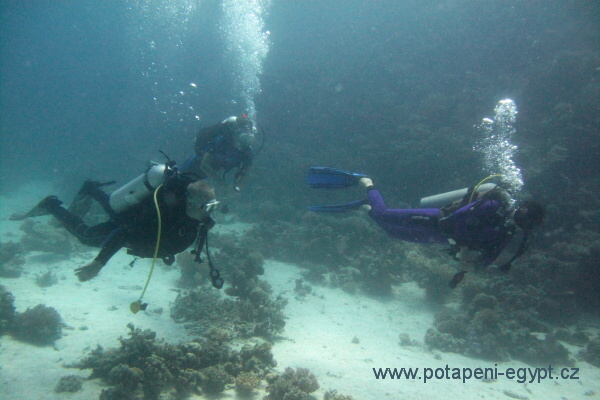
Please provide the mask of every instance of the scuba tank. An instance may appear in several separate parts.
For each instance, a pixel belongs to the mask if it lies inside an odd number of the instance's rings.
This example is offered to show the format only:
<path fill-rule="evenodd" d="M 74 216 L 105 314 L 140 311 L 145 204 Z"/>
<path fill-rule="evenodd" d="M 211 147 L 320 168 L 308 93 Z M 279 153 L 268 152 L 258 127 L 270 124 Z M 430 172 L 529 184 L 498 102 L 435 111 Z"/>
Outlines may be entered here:
<path fill-rule="evenodd" d="M 461 189 L 444 193 L 427 197 L 421 199 L 419 207 L 422 208 L 441 208 L 445 206 L 463 198 L 467 195 L 472 188 L 464 188 Z M 480 185 L 475 188 L 476 193 L 481 193 L 489 191 L 498 186 L 493 183 L 486 183 Z"/>
<path fill-rule="evenodd" d="M 116 212 L 122 212 L 134 205 L 139 203 L 150 194 L 166 180 L 170 176 L 176 172 L 169 163 L 167 164 L 155 164 L 139 176 L 115 191 L 110 195 L 109 200 L 110 207 Z"/>

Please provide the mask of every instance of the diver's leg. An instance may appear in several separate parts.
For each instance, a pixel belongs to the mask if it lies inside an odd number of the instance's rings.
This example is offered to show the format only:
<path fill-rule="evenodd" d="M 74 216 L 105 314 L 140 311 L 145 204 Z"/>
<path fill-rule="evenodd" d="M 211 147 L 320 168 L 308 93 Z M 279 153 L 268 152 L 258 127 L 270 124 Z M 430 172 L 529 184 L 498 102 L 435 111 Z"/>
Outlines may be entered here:
<path fill-rule="evenodd" d="M 60 205 L 63 203 L 54 196 L 50 196 L 42 201 L 38 206 L 43 208 L 52 215 L 72 234 L 83 244 L 91 246 L 99 247 L 106 237 L 114 227 L 111 221 L 94 226 L 89 226 L 78 216 L 70 212 Z"/>
<path fill-rule="evenodd" d="M 115 181 L 105 182 L 103 183 L 88 179 L 84 183 L 77 194 L 72 204 L 69 208 L 69 211 L 82 218 L 87 214 L 92 203 L 91 202 L 92 199 L 98 202 L 101 206 L 109 215 L 113 215 L 114 211 L 109 204 L 109 195 L 99 188 L 115 183 Z"/>
<path fill-rule="evenodd" d="M 90 196 L 80 190 L 75 197 L 69 206 L 68 209 L 69 212 L 81 218 L 85 217 L 89 211 L 92 204 L 92 200 Z"/>
<path fill-rule="evenodd" d="M 52 204 L 57 204 L 59 205 L 63 203 L 55 196 L 48 196 L 42 200 L 34 207 L 29 211 L 25 213 L 18 213 L 12 214 L 9 218 L 9 220 L 14 221 L 19 221 L 27 219 L 33 217 L 49 215 L 50 213 L 47 208 L 47 205 Z"/>
<path fill-rule="evenodd" d="M 101 207 L 105 210 L 106 213 L 112 216 L 115 212 L 111 206 L 110 205 L 110 201 L 109 203 L 110 196 L 100 189 L 98 188 L 97 188 L 91 192 L 90 195 L 93 199 L 99 203 Z"/>

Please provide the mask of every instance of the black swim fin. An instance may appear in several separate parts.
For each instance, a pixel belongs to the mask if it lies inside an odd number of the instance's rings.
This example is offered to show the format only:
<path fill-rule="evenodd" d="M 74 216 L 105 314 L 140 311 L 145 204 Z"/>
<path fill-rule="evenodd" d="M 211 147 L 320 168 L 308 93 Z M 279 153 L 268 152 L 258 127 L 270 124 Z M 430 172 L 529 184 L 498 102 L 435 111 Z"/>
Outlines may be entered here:
<path fill-rule="evenodd" d="M 357 185 L 361 178 L 367 177 L 364 175 L 343 170 L 326 167 L 311 167 L 308 172 L 307 178 L 307 182 L 311 188 L 324 189 L 340 189 Z"/>
<path fill-rule="evenodd" d="M 362 205 L 368 204 L 368 199 L 363 199 L 348 203 L 336 205 L 311 206 L 310 205 L 309 210 L 315 212 L 320 212 L 337 213 L 346 212 L 354 210 L 358 210 Z"/>

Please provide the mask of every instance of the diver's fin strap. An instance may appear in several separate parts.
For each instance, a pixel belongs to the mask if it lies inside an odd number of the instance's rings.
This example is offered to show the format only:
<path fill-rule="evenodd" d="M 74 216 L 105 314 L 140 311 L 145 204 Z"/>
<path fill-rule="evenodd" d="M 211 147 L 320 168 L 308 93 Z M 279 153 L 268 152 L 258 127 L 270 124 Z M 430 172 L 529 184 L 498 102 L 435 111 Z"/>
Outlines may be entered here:
<path fill-rule="evenodd" d="M 318 212 L 338 213 L 351 211 L 353 210 L 357 210 L 363 205 L 368 204 L 368 199 L 361 199 L 363 200 L 358 200 L 348 203 L 336 205 L 332 205 L 312 206 L 309 207 L 309 211 Z"/>
<path fill-rule="evenodd" d="M 322 189 L 341 189 L 357 185 L 361 178 L 367 177 L 365 175 L 328 167 L 311 167 L 308 172 L 307 177 L 307 183 L 311 188 Z"/>

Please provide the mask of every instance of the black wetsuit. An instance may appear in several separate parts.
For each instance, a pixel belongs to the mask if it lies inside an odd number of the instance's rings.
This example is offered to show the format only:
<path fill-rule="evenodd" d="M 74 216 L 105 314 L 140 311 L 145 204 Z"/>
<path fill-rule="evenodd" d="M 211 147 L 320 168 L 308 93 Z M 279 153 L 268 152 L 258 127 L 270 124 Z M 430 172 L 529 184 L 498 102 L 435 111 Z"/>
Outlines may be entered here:
<path fill-rule="evenodd" d="M 110 208 L 108 195 L 99 189 L 90 195 L 100 203 L 111 216 L 111 220 L 90 227 L 80 218 L 59 205 L 52 205 L 46 208 L 53 216 L 63 224 L 66 229 L 78 238 L 82 244 L 102 248 L 95 260 L 104 266 L 113 255 L 123 247 L 127 248 L 129 254 L 144 258 L 153 257 L 157 240 L 158 224 L 157 212 L 152 194 L 148 196 L 138 204 L 122 212 L 117 213 Z M 174 262 L 174 255 L 182 252 L 192 245 L 197 237 L 200 224 L 197 220 L 188 217 L 185 210 L 185 200 L 181 199 L 172 205 L 167 205 L 165 201 L 165 190 L 160 188 L 157 198 L 161 214 L 161 237 L 158 257 L 162 258 L 169 265 Z"/>

